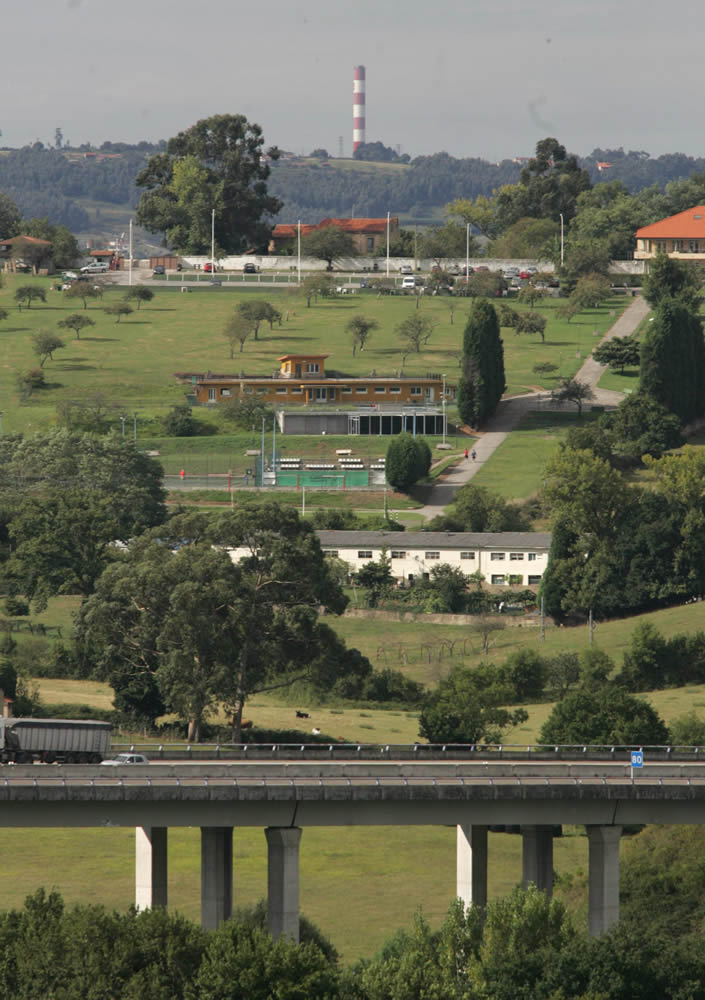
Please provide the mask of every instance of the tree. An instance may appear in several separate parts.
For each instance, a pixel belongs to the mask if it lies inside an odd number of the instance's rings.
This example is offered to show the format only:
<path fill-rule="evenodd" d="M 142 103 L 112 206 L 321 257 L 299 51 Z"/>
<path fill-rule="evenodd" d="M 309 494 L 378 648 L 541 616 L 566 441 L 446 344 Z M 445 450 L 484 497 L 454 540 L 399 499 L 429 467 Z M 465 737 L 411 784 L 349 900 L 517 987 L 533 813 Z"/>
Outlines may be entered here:
<path fill-rule="evenodd" d="M 467 603 L 467 586 L 470 579 L 458 568 L 446 564 L 432 567 L 428 580 L 423 580 L 415 585 L 415 592 L 424 598 L 424 610 L 428 613 L 451 613 L 455 614 L 465 612 Z"/>
<path fill-rule="evenodd" d="M 143 302 L 149 302 L 153 300 L 154 296 L 153 290 L 143 285 L 132 286 L 127 292 L 126 295 L 126 300 L 136 300 L 138 311 L 139 311 Z"/>
<path fill-rule="evenodd" d="M 502 741 L 504 730 L 527 720 L 528 716 L 524 709 L 509 710 L 503 706 L 511 702 L 513 693 L 510 686 L 502 683 L 493 667 L 477 667 L 471 670 L 457 666 L 425 700 L 420 716 L 419 735 L 433 743 L 463 743 L 476 744 L 482 742 L 497 743 Z"/>
<path fill-rule="evenodd" d="M 383 549 L 377 562 L 371 561 L 364 564 L 357 573 L 355 577 L 356 583 L 367 591 L 368 607 L 373 608 L 377 607 L 380 597 L 384 596 L 392 587 L 394 580 L 391 571 L 391 561 Z"/>
<path fill-rule="evenodd" d="M 331 275 L 316 273 L 307 276 L 299 283 L 299 291 L 306 299 L 306 305 L 310 308 L 312 297 L 317 301 L 318 297 L 327 297 L 333 293 L 333 280 Z"/>
<path fill-rule="evenodd" d="M 328 270 L 333 270 L 333 261 L 338 258 L 346 258 L 359 256 L 354 240 L 351 235 L 333 224 L 312 230 L 301 239 L 302 254 L 307 257 L 315 258 L 327 261 Z"/>
<path fill-rule="evenodd" d="M 192 408 L 186 402 L 175 406 L 162 418 L 162 424 L 164 432 L 167 436 L 182 437 L 190 437 L 198 435 L 200 431 L 199 423 L 194 417 Z"/>
<path fill-rule="evenodd" d="M 517 300 L 523 304 L 527 304 L 533 309 L 534 305 L 547 295 L 545 290 L 536 286 L 533 281 L 531 281 L 519 290 Z"/>
<path fill-rule="evenodd" d="M 596 691 L 581 690 L 566 696 L 555 706 L 540 732 L 539 743 L 546 745 L 562 744 L 567 745 L 663 745 L 668 743 L 668 730 L 654 709 L 646 702 L 629 694 L 622 688 L 610 685 Z"/>
<path fill-rule="evenodd" d="M 487 250 L 487 256 L 498 258 L 521 259 L 519 258 L 538 259 L 544 257 L 544 247 L 556 236 L 559 231 L 555 221 L 551 219 L 527 218 L 518 219 L 490 243 Z"/>
<path fill-rule="evenodd" d="M 0 308 L 0 322 L 1 322 L 7 319 L 9 315 L 8 311 L 4 309 Z"/>
<path fill-rule="evenodd" d="M 76 281 L 69 286 L 63 293 L 63 298 L 66 300 L 79 299 L 83 301 L 84 309 L 87 309 L 87 300 L 100 298 L 101 294 L 98 288 L 86 281 Z"/>
<path fill-rule="evenodd" d="M 463 372 L 458 391 L 458 408 L 461 419 L 470 426 L 482 426 L 495 411 L 506 387 L 504 368 L 504 355 L 495 308 L 485 300 L 478 300 L 474 304 L 465 330 L 463 344 Z"/>
<path fill-rule="evenodd" d="M 545 687 L 548 679 L 549 667 L 547 661 L 533 649 L 525 648 L 511 654 L 503 664 L 502 671 L 508 681 L 513 687 L 516 699 L 521 702 L 539 702 L 543 697 Z"/>
<path fill-rule="evenodd" d="M 564 522 L 571 525 L 575 534 L 601 540 L 614 538 L 620 518 L 629 501 L 629 489 L 620 473 L 610 467 L 607 461 L 586 450 L 577 451 L 565 447 L 551 458 L 546 466 L 544 495 L 551 508 L 554 522 Z"/>
<path fill-rule="evenodd" d="M 268 222 L 281 208 L 281 203 L 266 192 L 270 168 L 264 159 L 263 138 L 260 126 L 249 122 L 243 115 L 216 115 L 202 120 L 187 130 L 168 140 L 166 150 L 151 157 L 147 165 L 137 176 L 136 185 L 145 189 L 137 208 L 137 221 L 150 231 L 164 233 L 166 242 L 184 252 L 205 253 L 210 251 L 211 213 L 215 209 L 215 236 L 218 247 L 228 253 L 239 253 L 251 247 L 262 247 L 266 245 L 270 229 Z M 280 154 L 276 148 L 267 149 L 267 158 L 275 161 Z M 184 173 L 180 175 L 177 164 Z"/>
<path fill-rule="evenodd" d="M 531 529 L 528 521 L 518 508 L 499 495 L 493 494 L 485 487 L 480 487 L 471 482 L 460 488 L 455 495 L 453 502 L 447 509 L 445 514 L 433 519 L 427 526 L 429 530 L 442 530 L 476 532 L 527 531 Z"/>
<path fill-rule="evenodd" d="M 670 257 L 665 254 L 658 254 L 649 263 L 649 270 L 643 284 L 643 296 L 655 310 L 666 298 L 679 298 L 687 308 L 697 311 L 701 303 L 702 276 L 698 268 L 685 261 L 681 261 Z"/>
<path fill-rule="evenodd" d="M 19 234 L 21 225 L 21 215 L 15 203 L 6 195 L 0 192 L 0 237 L 4 239 L 11 238 Z"/>
<path fill-rule="evenodd" d="M 498 234 L 500 228 L 497 218 L 497 205 L 494 197 L 490 199 L 483 195 L 479 195 L 474 199 L 458 198 L 450 202 L 445 209 L 447 215 L 460 217 L 464 226 L 470 225 L 483 235 L 491 239 Z"/>
<path fill-rule="evenodd" d="M 465 258 L 468 250 L 466 226 L 453 221 L 447 221 L 443 226 L 429 226 L 422 239 L 421 255 L 439 262 L 444 259 Z M 477 241 L 471 237 L 469 248 L 470 255 L 475 256 L 477 252 Z"/>
<path fill-rule="evenodd" d="M 81 330 L 95 325 L 95 322 L 90 318 L 78 313 L 74 313 L 59 322 L 58 325 L 61 328 L 73 330 L 77 339 L 80 339 L 80 334 Z"/>
<path fill-rule="evenodd" d="M 642 340 L 640 374 L 640 391 L 648 395 L 679 417 L 684 425 L 705 412 L 705 345 L 702 322 L 681 297 L 664 296 L 656 308 L 653 322 L 649 324 Z"/>
<path fill-rule="evenodd" d="M 588 171 L 580 167 L 575 156 L 567 154 L 565 148 L 554 138 L 546 138 L 537 142 L 535 155 L 521 171 L 519 185 L 504 185 L 496 194 L 497 218 L 501 227 L 505 229 L 522 218 L 550 219 L 558 224 L 561 214 L 568 225 L 577 212 L 577 200 L 580 194 L 592 187 Z"/>
<path fill-rule="evenodd" d="M 346 332 L 351 336 L 354 358 L 357 348 L 362 352 L 369 337 L 372 332 L 379 328 L 379 324 L 376 320 L 368 318 L 361 314 L 357 314 L 348 321 L 345 328 Z"/>
<path fill-rule="evenodd" d="M 40 301 L 46 303 L 46 290 L 39 286 L 28 285 L 30 286 L 20 286 L 15 292 L 14 299 L 20 303 L 25 301 L 29 310 L 33 301 Z"/>
<path fill-rule="evenodd" d="M 590 308 L 595 308 L 611 296 L 611 283 L 608 277 L 600 274 L 591 273 L 578 278 L 570 297 L 577 306 L 579 311 Z"/>
<path fill-rule="evenodd" d="M 227 321 L 223 330 L 223 334 L 229 343 L 230 351 L 230 358 L 234 358 L 234 348 L 236 343 L 240 344 L 240 352 L 243 352 L 244 344 L 252 333 L 253 327 L 252 321 L 245 316 L 241 311 L 237 310 Z"/>
<path fill-rule="evenodd" d="M 541 362 L 533 366 L 532 372 L 542 377 L 549 377 L 559 370 L 558 366 L 550 362 Z"/>
<path fill-rule="evenodd" d="M 543 343 L 545 339 L 546 318 L 537 312 L 529 310 L 524 312 L 517 313 L 517 317 L 515 322 L 514 327 L 516 333 L 539 334 Z"/>
<path fill-rule="evenodd" d="M 404 354 L 412 352 L 420 353 L 422 348 L 428 341 L 434 329 L 434 322 L 428 317 L 415 313 L 403 320 L 397 327 L 396 332 L 405 343 Z"/>
<path fill-rule="evenodd" d="M 271 421 L 274 412 L 257 396 L 235 396 L 219 404 L 219 412 L 225 421 L 231 422 L 242 429 L 248 430 L 261 427 L 263 420 Z"/>
<path fill-rule="evenodd" d="M 108 315 L 112 315 L 116 317 L 116 322 L 119 323 L 122 317 L 132 314 L 133 310 L 129 304 L 125 302 L 118 302 L 103 308 L 103 311 Z"/>
<path fill-rule="evenodd" d="M 638 366 L 640 361 L 640 343 L 630 335 L 626 337 L 616 337 L 606 341 L 593 350 L 592 356 L 599 363 L 619 371 L 622 375 L 626 367 Z"/>
<path fill-rule="evenodd" d="M 415 438 L 407 433 L 402 433 L 393 438 L 388 446 L 385 461 L 386 477 L 389 484 L 395 488 L 405 492 L 420 479 L 426 476 L 429 470 L 431 457 L 428 445 L 419 438 Z"/>
<path fill-rule="evenodd" d="M 255 341 L 258 341 L 258 334 L 260 323 L 269 320 L 271 325 L 272 306 L 263 300 L 249 299 L 240 303 L 237 308 L 237 313 L 242 316 L 249 325 Z"/>
<path fill-rule="evenodd" d="M 552 393 L 552 398 L 558 402 L 563 402 L 565 401 L 575 403 L 579 414 L 581 414 L 584 402 L 594 399 L 594 393 L 590 385 L 574 378 L 562 379 L 558 386 Z"/>
<path fill-rule="evenodd" d="M 348 602 L 339 585 L 332 581 L 315 532 L 297 513 L 270 503 L 254 508 L 237 510 L 212 520 L 188 514 L 132 543 L 125 559 L 107 569 L 80 615 L 79 632 L 83 642 L 95 653 L 98 670 L 118 688 L 134 671 L 152 674 L 167 705 L 189 722 L 189 739 L 197 739 L 203 719 L 216 703 L 222 704 L 233 719 L 233 740 L 240 743 L 243 706 L 251 695 L 305 681 L 315 687 L 329 687 L 350 662 L 339 658 L 340 642 L 330 628 L 319 620 L 320 607 L 339 615 Z M 234 562 L 228 549 L 248 553 Z"/>
<path fill-rule="evenodd" d="M 53 360 L 53 352 L 66 346 L 64 341 L 55 334 L 48 330 L 40 330 L 37 334 L 33 334 L 31 338 L 33 352 L 39 359 L 40 368 L 42 368 L 47 360 Z"/>

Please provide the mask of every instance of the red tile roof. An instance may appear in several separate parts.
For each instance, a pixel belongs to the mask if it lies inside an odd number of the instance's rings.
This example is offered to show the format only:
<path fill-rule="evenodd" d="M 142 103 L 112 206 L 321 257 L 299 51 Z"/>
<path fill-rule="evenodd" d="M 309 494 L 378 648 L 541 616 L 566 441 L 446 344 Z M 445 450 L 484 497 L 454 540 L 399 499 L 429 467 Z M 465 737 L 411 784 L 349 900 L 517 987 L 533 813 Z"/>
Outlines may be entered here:
<path fill-rule="evenodd" d="M 687 210 L 637 230 L 636 234 L 637 238 L 701 239 L 705 238 L 705 206 L 701 205 Z"/>
<path fill-rule="evenodd" d="M 330 355 L 316 354 L 288 354 L 277 358 L 280 362 L 288 360 L 320 360 L 327 359 Z"/>
<path fill-rule="evenodd" d="M 272 238 L 277 239 L 292 239 L 297 237 L 298 229 L 297 224 L 276 224 L 272 233 Z M 301 236 L 306 235 L 317 227 L 309 224 L 301 224 Z"/>
<path fill-rule="evenodd" d="M 316 228 L 321 229 L 327 226 L 335 226 L 346 232 L 363 234 L 372 233 L 386 233 L 387 218 L 354 218 L 350 219 L 332 218 L 328 218 L 321 221 Z M 390 222 L 390 226 L 398 226 L 398 217 L 391 217 Z"/>
<path fill-rule="evenodd" d="M 38 246 L 49 246 L 52 244 L 48 241 L 26 235 L 18 235 L 18 236 L 1 241 L 0 240 L 0 245 L 11 247 L 23 244 L 28 244 Z"/>

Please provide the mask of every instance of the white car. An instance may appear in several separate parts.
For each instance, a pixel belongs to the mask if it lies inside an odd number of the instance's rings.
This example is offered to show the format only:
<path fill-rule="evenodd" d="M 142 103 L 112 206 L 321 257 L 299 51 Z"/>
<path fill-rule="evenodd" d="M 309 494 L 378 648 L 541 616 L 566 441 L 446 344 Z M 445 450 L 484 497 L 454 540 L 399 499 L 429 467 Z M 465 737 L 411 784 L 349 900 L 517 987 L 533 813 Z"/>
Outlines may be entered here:
<path fill-rule="evenodd" d="M 109 266 L 107 263 L 94 261 L 80 268 L 80 272 L 84 274 L 99 273 L 105 273 L 109 271 Z"/>
<path fill-rule="evenodd" d="M 104 760 L 100 763 L 104 766 L 114 766 L 114 767 L 126 765 L 144 765 L 149 764 L 149 759 L 142 754 L 123 752 L 113 758 Z"/>
<path fill-rule="evenodd" d="M 413 270 L 412 266 L 408 264 L 403 264 L 405 265 L 401 265 L 399 269 L 401 274 L 412 274 Z"/>
<path fill-rule="evenodd" d="M 413 276 L 406 276 L 402 279 L 401 286 L 402 290 L 414 290 L 416 286 L 416 278 Z"/>

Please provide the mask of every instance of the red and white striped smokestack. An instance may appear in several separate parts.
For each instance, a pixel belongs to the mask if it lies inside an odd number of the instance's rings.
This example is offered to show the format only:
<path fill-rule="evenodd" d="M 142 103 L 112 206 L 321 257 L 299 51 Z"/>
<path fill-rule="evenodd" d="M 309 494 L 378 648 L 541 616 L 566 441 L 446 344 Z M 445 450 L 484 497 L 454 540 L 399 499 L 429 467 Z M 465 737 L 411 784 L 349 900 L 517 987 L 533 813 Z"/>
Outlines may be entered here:
<path fill-rule="evenodd" d="M 365 66 L 356 66 L 353 71 L 353 154 L 360 145 L 365 143 Z"/>

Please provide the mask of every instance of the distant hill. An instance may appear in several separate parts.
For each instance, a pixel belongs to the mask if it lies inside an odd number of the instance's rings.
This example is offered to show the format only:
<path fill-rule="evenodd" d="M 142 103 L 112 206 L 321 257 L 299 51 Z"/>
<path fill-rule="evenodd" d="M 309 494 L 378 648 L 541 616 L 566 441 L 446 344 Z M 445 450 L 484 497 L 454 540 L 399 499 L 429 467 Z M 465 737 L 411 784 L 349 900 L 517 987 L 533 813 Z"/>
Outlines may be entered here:
<path fill-rule="evenodd" d="M 441 218 L 443 207 L 454 198 L 490 195 L 495 188 L 517 182 L 522 164 L 508 159 L 496 164 L 480 158 L 457 158 L 443 152 L 414 159 L 408 164 L 364 161 L 289 157 L 272 165 L 269 190 L 285 203 L 276 221 L 316 222 L 327 216 L 383 217 L 390 210 L 407 224 Z M 41 143 L 19 149 L 0 149 L 0 191 L 13 199 L 25 217 L 46 216 L 54 223 L 66 225 L 78 234 L 110 233 L 125 228 L 139 198 L 134 179 L 150 155 L 164 148 L 164 144 L 105 143 L 97 150 L 86 146 L 61 150 L 44 147 Z M 631 191 L 689 177 L 693 172 L 705 172 L 705 160 L 676 153 L 653 158 L 644 151 L 597 149 L 579 161 L 588 169 L 594 183 L 619 179 Z"/>

